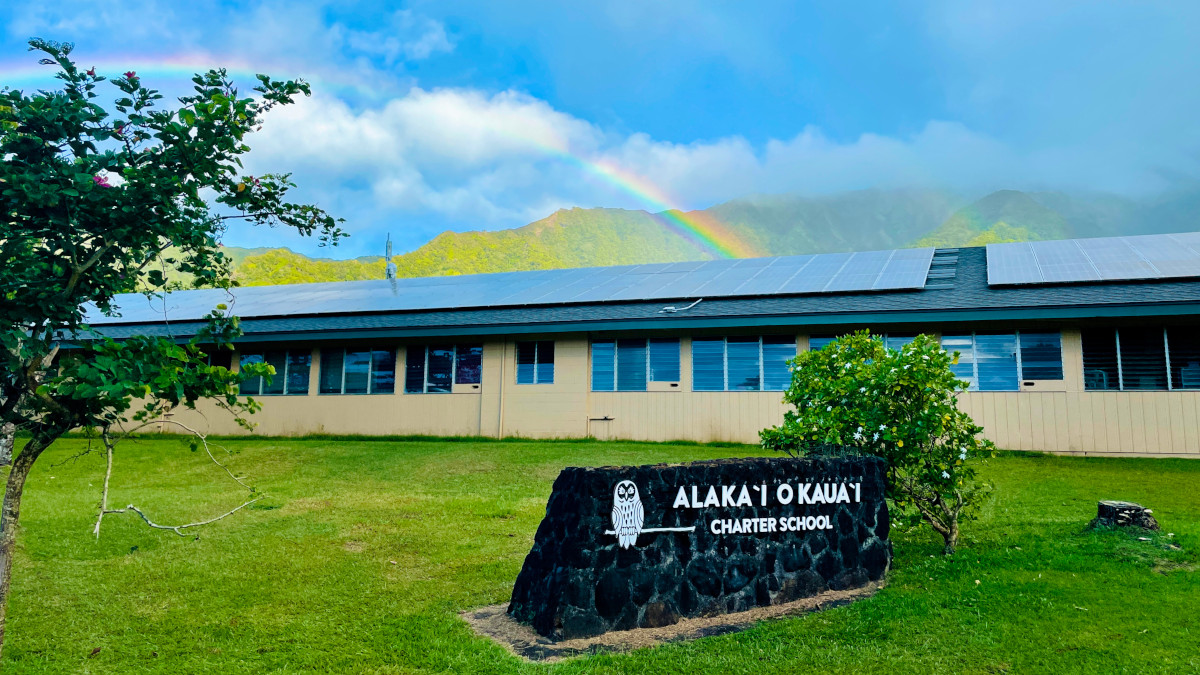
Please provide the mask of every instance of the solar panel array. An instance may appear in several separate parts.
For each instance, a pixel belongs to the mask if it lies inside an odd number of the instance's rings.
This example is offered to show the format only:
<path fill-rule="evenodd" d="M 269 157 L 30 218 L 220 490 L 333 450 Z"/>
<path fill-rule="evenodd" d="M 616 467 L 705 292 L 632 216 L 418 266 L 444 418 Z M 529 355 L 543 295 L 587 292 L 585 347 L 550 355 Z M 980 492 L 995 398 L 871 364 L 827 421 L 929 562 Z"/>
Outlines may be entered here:
<path fill-rule="evenodd" d="M 149 301 L 139 294 L 119 297 L 120 318 L 106 318 L 93 311 L 89 318 L 93 324 L 161 322 L 165 316 L 173 321 L 201 319 L 219 303 L 231 304 L 236 315 L 250 317 L 433 310 L 649 300 L 660 300 L 920 289 L 925 284 L 934 248 L 672 263 L 419 278 L 236 288 L 233 299 L 223 290 L 180 291 Z"/>
<path fill-rule="evenodd" d="M 988 285 L 1039 284 L 1200 277 L 1200 233 L 1156 235 L 998 244 L 987 245 Z"/>

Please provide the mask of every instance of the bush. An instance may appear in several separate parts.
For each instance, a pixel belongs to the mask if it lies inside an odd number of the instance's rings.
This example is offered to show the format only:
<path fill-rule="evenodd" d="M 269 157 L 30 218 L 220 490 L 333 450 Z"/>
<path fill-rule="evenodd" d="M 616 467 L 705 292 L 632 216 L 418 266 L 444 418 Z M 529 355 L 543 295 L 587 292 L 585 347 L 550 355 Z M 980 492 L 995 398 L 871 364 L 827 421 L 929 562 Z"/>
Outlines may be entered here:
<path fill-rule="evenodd" d="M 968 386 L 950 370 L 959 355 L 945 352 L 935 338 L 924 334 L 898 351 L 885 349 L 881 341 L 864 331 L 835 340 L 823 349 L 803 352 L 792 361 L 793 380 L 783 399 L 796 408 L 785 413 L 784 424 L 760 432 L 763 447 L 794 455 L 826 453 L 835 448 L 879 456 L 889 461 L 889 499 L 895 507 L 893 517 L 912 526 L 924 520 L 945 539 L 945 553 L 952 553 L 957 545 L 960 520 L 972 519 L 990 486 L 978 482 L 972 460 L 995 455 L 995 445 L 979 436 L 983 429 L 956 406 L 956 395 Z"/>

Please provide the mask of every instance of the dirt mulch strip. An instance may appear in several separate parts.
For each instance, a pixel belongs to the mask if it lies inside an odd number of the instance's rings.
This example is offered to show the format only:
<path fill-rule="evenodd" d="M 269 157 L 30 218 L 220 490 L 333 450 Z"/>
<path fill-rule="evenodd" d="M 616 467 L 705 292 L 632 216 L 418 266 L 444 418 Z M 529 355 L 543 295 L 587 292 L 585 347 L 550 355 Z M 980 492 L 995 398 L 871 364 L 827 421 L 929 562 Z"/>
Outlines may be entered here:
<path fill-rule="evenodd" d="M 804 614 L 846 605 L 873 595 L 886 584 L 881 580 L 856 589 L 840 591 L 829 591 L 783 604 L 754 608 L 743 612 L 706 617 L 686 618 L 670 626 L 616 631 L 593 637 L 555 641 L 539 635 L 528 625 L 515 621 L 506 613 L 507 605 L 492 605 L 459 614 L 477 634 L 495 641 L 515 655 L 531 662 L 553 662 L 576 656 L 601 652 L 623 652 L 670 642 L 684 641 L 734 632 L 748 628 L 760 621 Z"/>

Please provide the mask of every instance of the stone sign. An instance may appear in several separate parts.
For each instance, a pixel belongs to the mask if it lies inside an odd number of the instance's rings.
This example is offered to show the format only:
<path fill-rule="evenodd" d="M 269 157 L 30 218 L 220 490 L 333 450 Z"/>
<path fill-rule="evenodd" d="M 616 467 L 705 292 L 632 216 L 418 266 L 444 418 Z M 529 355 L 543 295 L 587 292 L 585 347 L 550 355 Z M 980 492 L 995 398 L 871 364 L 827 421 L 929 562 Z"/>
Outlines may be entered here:
<path fill-rule="evenodd" d="M 874 457 L 837 458 L 749 458 L 633 467 L 565 468 L 554 483 L 546 513 L 514 587 L 509 614 L 544 636 L 560 639 L 595 636 L 612 630 L 665 626 L 682 618 L 742 611 L 755 607 L 783 603 L 825 591 L 861 587 L 884 576 L 890 564 L 889 516 L 884 497 L 886 463 Z"/>

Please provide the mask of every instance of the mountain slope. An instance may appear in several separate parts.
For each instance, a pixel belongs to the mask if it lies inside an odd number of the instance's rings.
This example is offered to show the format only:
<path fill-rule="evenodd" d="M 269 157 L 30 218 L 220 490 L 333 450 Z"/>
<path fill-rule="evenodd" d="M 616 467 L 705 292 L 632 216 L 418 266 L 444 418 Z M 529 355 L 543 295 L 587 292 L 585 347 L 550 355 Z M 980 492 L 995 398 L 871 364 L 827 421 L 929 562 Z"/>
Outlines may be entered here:
<path fill-rule="evenodd" d="M 395 257 L 399 275 L 403 277 L 631 264 L 693 260 L 711 257 L 685 239 L 673 233 L 647 212 L 618 209 L 574 209 L 560 210 L 546 218 L 516 229 L 490 232 L 443 233 L 417 250 Z"/>
<path fill-rule="evenodd" d="M 720 221 L 751 238 L 766 255 L 781 255 L 887 249 L 907 246 L 936 228 L 966 202 L 963 198 L 953 193 L 933 190 L 884 190 L 872 189 L 814 198 L 790 195 L 762 196 L 730 201 L 707 210 Z"/>
<path fill-rule="evenodd" d="M 684 215 L 699 221 L 715 221 L 749 248 L 764 256 L 898 248 L 908 246 L 975 246 L 996 242 L 1192 231 L 1200 229 L 1200 184 L 1141 201 L 1104 193 L 1075 194 L 1000 190 L 971 202 L 956 193 L 934 190 L 865 190 L 817 198 L 783 195 L 747 197 Z M 407 277 L 692 260 L 712 257 L 712 251 L 697 246 L 665 225 L 661 218 L 643 211 L 575 208 L 562 210 L 521 228 L 487 232 L 443 233 L 415 251 L 394 257 L 399 277 Z M 284 249 L 229 249 L 237 279 L 244 285 L 258 285 L 383 278 L 385 265 L 381 256 L 345 260 L 315 259 Z"/>
<path fill-rule="evenodd" d="M 400 277 L 410 277 L 708 259 L 714 255 L 665 226 L 660 218 L 640 210 L 572 208 L 558 211 L 546 218 L 516 229 L 486 232 L 442 233 L 421 248 L 394 258 Z M 828 197 L 762 196 L 730 201 L 707 210 L 684 214 L 696 220 L 716 220 L 759 255 L 780 255 L 902 247 L 939 226 L 963 201 L 949 193 L 929 190 L 867 190 Z M 236 276 L 243 286 L 374 278 L 383 277 L 383 258 L 367 257 L 348 260 L 311 259 L 283 248 L 234 256 Z"/>
<path fill-rule="evenodd" d="M 1002 190 L 990 194 L 957 211 L 938 228 L 916 242 L 917 246 L 975 246 L 1002 241 L 1017 241 L 1070 238 L 1073 234 L 1070 225 L 1062 215 L 1040 203 L 1027 193 L 1011 190 Z"/>

